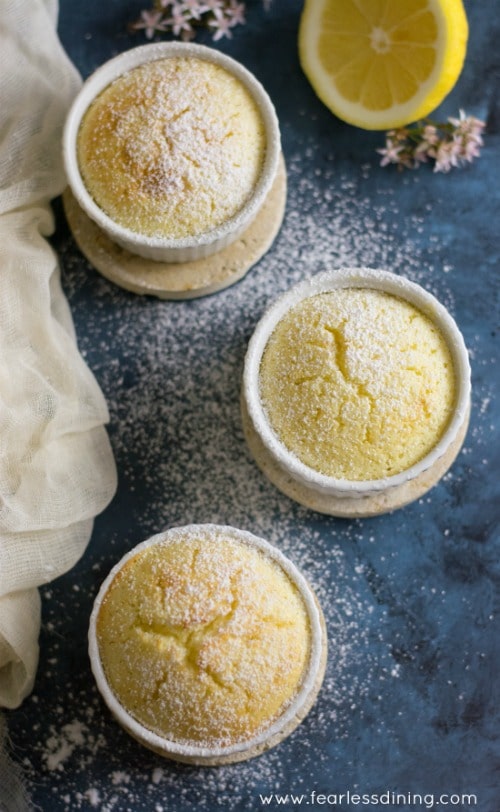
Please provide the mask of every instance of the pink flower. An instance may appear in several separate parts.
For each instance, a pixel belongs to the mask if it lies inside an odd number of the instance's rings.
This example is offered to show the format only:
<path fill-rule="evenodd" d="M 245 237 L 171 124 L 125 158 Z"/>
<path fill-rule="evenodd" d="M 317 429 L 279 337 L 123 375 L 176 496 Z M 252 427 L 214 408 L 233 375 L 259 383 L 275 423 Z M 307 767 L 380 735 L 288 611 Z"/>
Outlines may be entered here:
<path fill-rule="evenodd" d="M 424 126 L 422 134 L 422 141 L 429 146 L 432 146 L 438 143 L 439 139 L 438 131 L 436 126 L 429 124 Z"/>
<path fill-rule="evenodd" d="M 144 30 L 146 38 L 152 39 L 156 32 L 170 32 L 175 36 L 187 40 L 192 39 L 198 27 L 213 28 L 213 40 L 232 36 L 230 29 L 246 22 L 245 15 L 245 3 L 240 0 L 154 0 L 154 7 L 149 10 L 141 11 L 139 19 L 128 27 L 133 30 Z M 266 9 L 270 6 L 271 0 L 260 0 Z"/>
<path fill-rule="evenodd" d="M 482 133 L 485 127 L 485 123 L 474 117 L 465 115 L 464 111 L 461 110 L 459 119 L 451 118 L 448 119 L 449 123 L 455 128 L 454 140 L 457 145 L 457 151 L 463 163 L 470 162 L 480 155 L 480 147 L 483 143 Z"/>
<path fill-rule="evenodd" d="M 448 118 L 449 123 L 454 127 L 455 127 L 457 135 L 462 135 L 482 143 L 482 133 L 485 127 L 485 123 L 482 121 L 472 116 L 467 116 L 463 110 L 460 110 L 459 114 L 459 118 Z"/>
<path fill-rule="evenodd" d="M 483 141 L 478 141 L 474 139 L 468 139 L 461 143 L 461 156 L 464 160 L 468 162 L 472 162 L 475 158 L 480 156 L 480 150 L 479 148 Z"/>
<path fill-rule="evenodd" d="M 388 143 L 387 147 L 382 149 L 377 149 L 377 152 L 383 156 L 380 162 L 380 166 L 385 166 L 391 164 L 399 164 L 401 159 L 400 160 L 400 155 L 403 147 Z"/>
<path fill-rule="evenodd" d="M 236 2 L 236 0 L 231 0 L 226 10 L 226 14 L 229 15 L 231 21 L 230 25 L 234 26 L 238 24 L 245 24 L 245 3 Z"/>
<path fill-rule="evenodd" d="M 161 12 L 143 10 L 141 13 L 140 19 L 131 26 L 135 30 L 144 29 L 146 38 L 152 39 L 156 31 L 164 31 L 165 29 Z"/>
<path fill-rule="evenodd" d="M 205 5 L 197 0 L 182 0 L 181 7 L 182 11 L 187 12 L 191 19 L 199 20 L 206 9 Z"/>
<path fill-rule="evenodd" d="M 232 25 L 231 18 L 219 10 L 215 10 L 215 17 L 208 22 L 209 27 L 214 28 L 215 32 L 212 39 L 215 41 L 219 40 L 225 36 L 228 38 L 232 37 L 231 29 Z"/>
<path fill-rule="evenodd" d="M 394 162 L 400 167 L 416 168 L 422 163 L 426 163 L 430 157 L 435 161 L 434 172 L 448 172 L 452 168 L 461 166 L 479 156 L 479 149 L 483 142 L 482 135 L 485 123 L 476 118 L 467 115 L 461 110 L 458 118 L 450 118 L 444 123 L 436 123 L 428 121 L 408 127 L 391 130 L 386 134 L 386 147 L 377 151 L 383 156 L 381 163 L 382 167 Z"/>
<path fill-rule="evenodd" d="M 192 27 L 187 16 L 185 16 L 182 6 L 178 4 L 178 5 L 172 7 L 172 16 L 165 21 L 170 27 L 174 36 L 178 36 L 192 33 Z"/>
<path fill-rule="evenodd" d="M 439 145 L 436 150 L 434 172 L 442 172 L 447 173 L 453 167 L 459 166 L 460 148 L 460 144 L 455 141 L 442 141 Z"/>

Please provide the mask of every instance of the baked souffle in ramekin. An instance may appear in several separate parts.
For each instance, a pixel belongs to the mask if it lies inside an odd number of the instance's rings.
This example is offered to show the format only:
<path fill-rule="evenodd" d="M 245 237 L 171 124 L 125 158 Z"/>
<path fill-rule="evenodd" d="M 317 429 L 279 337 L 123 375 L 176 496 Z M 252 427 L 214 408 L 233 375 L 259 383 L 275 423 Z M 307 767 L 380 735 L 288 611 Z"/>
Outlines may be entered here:
<path fill-rule="evenodd" d="M 304 489 L 331 497 L 360 498 L 392 490 L 420 476 L 444 456 L 465 425 L 470 401 L 470 371 L 464 342 L 453 319 L 436 299 L 416 284 L 389 272 L 366 269 L 346 269 L 323 273 L 295 287 L 270 308 L 257 327 L 249 345 L 244 371 L 243 400 L 246 423 L 275 469 L 299 483 Z"/>
<path fill-rule="evenodd" d="M 97 70 L 83 86 L 68 116 L 64 137 L 64 154 L 68 182 L 80 206 L 113 240 L 133 253 L 163 261 L 189 261 L 215 252 L 234 241 L 254 219 L 275 179 L 280 151 L 279 128 L 274 108 L 263 86 L 241 64 L 214 49 L 187 43 L 157 43 L 126 51 Z"/>
<path fill-rule="evenodd" d="M 192 525 L 172 529 L 141 544 L 124 557 L 106 579 L 95 602 L 89 632 L 91 664 L 102 695 L 119 722 L 143 744 L 168 757 L 196 764 L 221 764 L 251 758 L 279 742 L 298 725 L 312 705 L 323 679 L 326 655 L 326 638 L 323 616 L 310 586 L 294 565 L 275 547 L 247 532 L 220 525 Z"/>

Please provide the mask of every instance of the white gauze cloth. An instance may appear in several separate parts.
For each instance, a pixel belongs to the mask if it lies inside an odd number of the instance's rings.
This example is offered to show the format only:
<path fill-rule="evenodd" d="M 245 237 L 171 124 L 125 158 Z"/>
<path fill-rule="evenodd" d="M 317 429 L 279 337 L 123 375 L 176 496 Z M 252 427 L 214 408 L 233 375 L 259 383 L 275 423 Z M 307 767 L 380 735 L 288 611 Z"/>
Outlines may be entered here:
<path fill-rule="evenodd" d="M 49 203 L 65 186 L 61 155 L 61 136 L 66 112 L 80 85 L 80 78 L 62 48 L 56 33 L 57 0 L 3 0 L 0 17 L 0 528 L 0 707 L 15 708 L 32 689 L 37 665 L 40 606 L 37 588 L 71 568 L 82 554 L 90 538 L 94 517 L 105 508 L 116 491 L 116 470 L 104 423 L 109 419 L 104 397 L 78 350 L 71 315 L 61 288 L 57 258 L 45 238 L 53 229 L 53 218 Z"/>

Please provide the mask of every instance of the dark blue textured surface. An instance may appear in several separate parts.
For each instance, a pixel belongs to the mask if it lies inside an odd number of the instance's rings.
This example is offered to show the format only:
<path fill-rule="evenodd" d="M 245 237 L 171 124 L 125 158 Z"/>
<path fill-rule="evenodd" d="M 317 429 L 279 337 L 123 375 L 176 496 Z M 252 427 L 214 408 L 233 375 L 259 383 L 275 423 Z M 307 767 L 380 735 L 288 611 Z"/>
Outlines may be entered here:
<path fill-rule="evenodd" d="M 304 793 L 303 805 L 313 808 L 310 792 L 331 794 L 323 809 L 430 809 L 430 794 L 476 793 L 478 804 L 447 807 L 500 812 L 499 675 L 499 435 L 497 354 L 500 202 L 499 1 L 467 2 L 471 38 L 464 72 L 439 114 L 456 115 L 460 107 L 489 122 L 482 157 L 469 168 L 441 176 L 425 166 L 415 173 L 380 168 L 375 151 L 384 135 L 360 131 L 338 121 L 318 102 L 298 65 L 296 43 L 300 1 L 275 0 L 266 14 L 257 1 L 248 3 L 248 23 L 216 46 L 239 59 L 261 79 L 275 103 L 280 120 L 289 179 L 289 197 L 284 226 L 269 254 L 235 287 L 207 299 L 183 303 L 164 303 L 127 294 L 101 278 L 78 252 L 56 204 L 58 229 L 54 239 L 82 350 L 110 404 L 110 433 L 121 478 L 117 497 L 96 523 L 89 549 L 76 568 L 44 590 L 40 667 L 34 695 L 8 719 L 16 756 L 24 761 L 32 799 L 43 811 L 74 810 L 261 810 L 260 793 Z M 245 449 L 239 417 L 239 386 L 246 343 L 265 305 L 301 277 L 342 263 L 377 265 L 410 276 L 436 294 L 452 311 L 470 348 L 473 371 L 473 410 L 468 438 L 451 472 L 425 498 L 391 515 L 355 522 L 320 516 L 295 505 L 264 480 Z M 243 527 L 272 540 L 300 565 L 317 588 L 329 627 L 330 653 L 326 682 L 313 711 L 289 739 L 272 752 L 244 765 L 201 770 L 169 763 L 140 748 L 114 724 L 96 693 L 86 655 L 86 631 L 93 598 L 106 572 L 127 549 L 163 527 L 194 521 L 217 521 Z M 111 56 L 144 40 L 125 33 L 142 4 L 120 0 L 62 0 L 59 29 L 65 47 L 84 76 Z M 427 803 L 348 804 L 333 797 L 348 790 L 361 793 L 421 793 Z M 294 808 L 289 803 L 266 808 Z"/>

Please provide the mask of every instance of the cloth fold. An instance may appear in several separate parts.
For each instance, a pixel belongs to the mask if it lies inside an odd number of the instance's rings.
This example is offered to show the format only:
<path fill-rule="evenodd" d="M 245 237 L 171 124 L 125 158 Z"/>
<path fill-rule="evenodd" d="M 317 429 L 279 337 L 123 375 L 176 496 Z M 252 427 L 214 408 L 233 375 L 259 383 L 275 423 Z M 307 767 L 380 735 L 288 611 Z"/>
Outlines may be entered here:
<path fill-rule="evenodd" d="M 92 531 L 94 517 L 106 507 L 116 491 L 116 469 L 105 426 L 109 418 L 105 398 L 78 350 L 71 314 L 61 286 L 57 258 L 46 239 L 55 226 L 49 202 L 63 191 L 65 184 L 61 153 L 61 134 L 67 110 L 80 85 L 80 77 L 61 46 L 56 32 L 57 4 L 54 0 L 4 0 L 0 17 L 0 78 L 2 106 L 0 120 L 0 708 L 16 708 L 32 689 L 37 665 L 40 604 L 37 588 L 71 568 L 84 552 Z M 4 744 L 0 743 L 0 808 L 7 808 L 1 788 L 9 786 L 9 797 L 23 798 L 13 787 Z"/>

